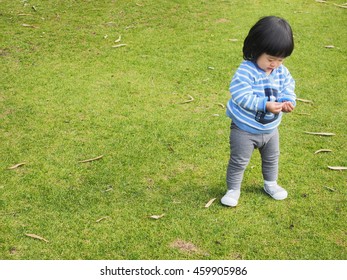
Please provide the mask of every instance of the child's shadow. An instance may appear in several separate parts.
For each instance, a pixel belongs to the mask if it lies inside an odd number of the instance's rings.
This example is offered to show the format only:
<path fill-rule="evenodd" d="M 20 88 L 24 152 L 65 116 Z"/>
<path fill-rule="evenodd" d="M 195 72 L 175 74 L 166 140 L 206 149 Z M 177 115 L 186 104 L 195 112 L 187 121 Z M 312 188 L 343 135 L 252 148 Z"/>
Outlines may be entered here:
<path fill-rule="evenodd" d="M 259 184 L 255 184 L 251 185 L 245 186 L 242 188 L 242 192 L 245 194 L 256 195 L 266 195 L 266 192 L 264 190 L 263 186 L 262 186 Z"/>

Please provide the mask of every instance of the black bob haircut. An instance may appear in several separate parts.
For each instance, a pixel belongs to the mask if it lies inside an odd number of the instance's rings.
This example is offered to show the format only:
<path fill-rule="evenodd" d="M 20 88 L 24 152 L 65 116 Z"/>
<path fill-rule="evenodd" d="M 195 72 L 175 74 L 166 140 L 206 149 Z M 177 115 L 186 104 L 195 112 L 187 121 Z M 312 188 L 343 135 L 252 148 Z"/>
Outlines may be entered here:
<path fill-rule="evenodd" d="M 259 56 L 265 53 L 272 56 L 284 58 L 290 56 L 293 51 L 294 47 L 294 43 L 292 30 L 290 26 L 287 21 L 282 18 L 274 16 L 268 16 L 260 19 L 250 30 L 247 37 L 245 38 L 243 48 L 243 59 L 255 62 Z"/>

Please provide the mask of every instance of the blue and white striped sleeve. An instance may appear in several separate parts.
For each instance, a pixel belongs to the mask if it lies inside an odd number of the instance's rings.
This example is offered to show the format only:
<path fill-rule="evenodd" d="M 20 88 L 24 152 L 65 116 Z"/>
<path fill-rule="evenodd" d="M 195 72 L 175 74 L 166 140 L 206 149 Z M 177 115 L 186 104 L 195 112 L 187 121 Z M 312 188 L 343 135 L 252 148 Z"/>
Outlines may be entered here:
<path fill-rule="evenodd" d="M 259 111 L 266 112 L 266 107 L 267 97 L 260 97 L 254 94 L 252 86 L 253 81 L 252 74 L 246 69 L 240 69 L 235 74 L 232 80 L 229 88 L 231 95 L 231 100 L 236 104 L 242 108 L 249 111 Z"/>

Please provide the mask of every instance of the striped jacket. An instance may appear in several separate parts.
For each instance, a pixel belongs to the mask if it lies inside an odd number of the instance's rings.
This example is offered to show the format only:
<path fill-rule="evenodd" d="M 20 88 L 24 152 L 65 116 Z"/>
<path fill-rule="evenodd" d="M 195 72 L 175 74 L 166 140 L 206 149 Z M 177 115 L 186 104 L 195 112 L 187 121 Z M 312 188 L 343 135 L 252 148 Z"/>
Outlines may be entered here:
<path fill-rule="evenodd" d="M 295 86 L 295 82 L 292 77 L 287 68 L 283 65 L 275 69 L 268 75 L 253 62 L 244 60 L 241 64 L 233 77 L 229 88 L 231 97 L 227 104 L 227 108 L 226 113 L 238 127 L 248 132 L 256 134 L 270 133 L 279 126 L 282 116 L 282 112 L 279 114 L 274 114 L 266 111 L 266 102 L 271 101 L 283 102 L 286 101 L 291 101 L 295 107 L 296 103 L 296 96 L 294 92 Z"/>

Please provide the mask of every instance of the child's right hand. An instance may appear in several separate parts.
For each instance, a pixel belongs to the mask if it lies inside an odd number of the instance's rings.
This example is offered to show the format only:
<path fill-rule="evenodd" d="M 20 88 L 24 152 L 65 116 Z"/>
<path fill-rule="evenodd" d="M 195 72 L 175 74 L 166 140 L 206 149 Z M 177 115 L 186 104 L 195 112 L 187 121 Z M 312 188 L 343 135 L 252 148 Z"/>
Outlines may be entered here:
<path fill-rule="evenodd" d="M 277 102 L 271 102 L 271 101 L 266 103 L 266 109 L 267 111 L 272 113 L 275 114 L 279 114 L 282 110 L 283 103 Z"/>
<path fill-rule="evenodd" d="M 292 102 L 288 101 L 284 102 L 283 103 L 282 111 L 286 113 L 290 112 L 294 110 L 294 104 L 293 106 Z"/>

